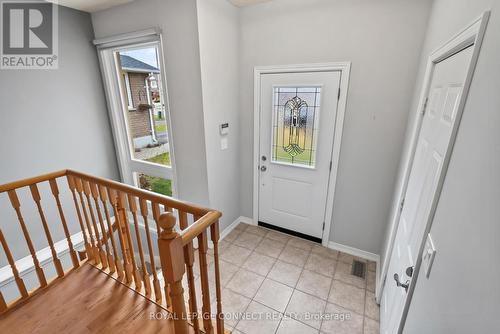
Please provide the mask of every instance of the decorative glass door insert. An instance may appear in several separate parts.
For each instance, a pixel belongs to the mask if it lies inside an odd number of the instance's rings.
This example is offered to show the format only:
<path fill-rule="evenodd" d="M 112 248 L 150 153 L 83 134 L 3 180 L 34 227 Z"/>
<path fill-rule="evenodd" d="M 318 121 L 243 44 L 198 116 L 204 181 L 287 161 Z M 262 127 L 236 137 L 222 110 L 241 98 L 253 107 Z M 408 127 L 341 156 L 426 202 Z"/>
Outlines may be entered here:
<path fill-rule="evenodd" d="M 271 162 L 275 163 L 291 165 L 299 167 L 315 168 L 319 122 L 321 89 L 321 86 L 294 87 L 288 86 L 273 86 L 272 148 L 271 146 L 272 157 Z"/>

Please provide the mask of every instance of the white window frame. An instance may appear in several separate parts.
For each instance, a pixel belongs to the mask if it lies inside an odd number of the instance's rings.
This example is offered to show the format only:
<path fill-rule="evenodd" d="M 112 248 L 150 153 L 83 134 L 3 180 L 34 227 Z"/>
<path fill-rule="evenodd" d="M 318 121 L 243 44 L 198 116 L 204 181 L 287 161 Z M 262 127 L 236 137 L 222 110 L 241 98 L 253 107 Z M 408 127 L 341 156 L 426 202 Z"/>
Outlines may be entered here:
<path fill-rule="evenodd" d="M 131 110 L 135 110 L 135 108 L 133 102 L 132 94 L 128 72 L 126 72 L 124 73 L 125 81 L 125 86 L 127 91 L 128 109 Z"/>
<path fill-rule="evenodd" d="M 168 131 L 168 138 L 171 166 L 163 166 L 159 168 L 157 164 L 135 159 L 129 141 L 131 137 L 128 134 L 126 115 L 123 111 L 125 106 L 120 93 L 120 87 L 119 76 L 121 69 L 116 67 L 115 52 L 130 47 L 145 47 L 154 44 L 157 48 L 161 71 L 160 78 L 164 84 L 161 85 L 162 95 L 165 100 L 165 119 L 168 129 L 172 129 L 168 101 L 167 84 L 161 31 L 155 28 L 123 34 L 101 39 L 94 40 L 98 53 L 107 101 L 109 116 L 114 139 L 118 163 L 122 182 L 138 187 L 135 174 L 140 173 L 172 180 L 172 196 L 175 197 L 177 193 L 177 179 L 176 174 L 174 140 L 172 136 L 172 131 Z"/>

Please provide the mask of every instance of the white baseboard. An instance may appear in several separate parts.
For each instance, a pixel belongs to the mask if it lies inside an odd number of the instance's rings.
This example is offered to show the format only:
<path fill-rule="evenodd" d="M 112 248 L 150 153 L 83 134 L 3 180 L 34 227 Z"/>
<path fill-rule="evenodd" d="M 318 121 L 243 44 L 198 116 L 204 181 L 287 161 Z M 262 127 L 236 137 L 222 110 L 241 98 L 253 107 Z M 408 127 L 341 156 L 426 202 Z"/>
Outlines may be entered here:
<path fill-rule="evenodd" d="M 20 276 L 23 278 L 35 270 L 35 269 L 32 257 L 29 255 L 16 261 L 15 264 Z M 14 282 L 14 277 L 10 265 L 5 266 L 0 268 L 0 287 L 3 287 Z M 49 247 L 46 247 L 36 252 L 36 256 L 42 268 L 46 267 L 50 263 L 52 262 L 52 254 Z M 69 254 L 69 247 L 66 239 L 63 239 L 54 243 L 54 248 L 59 259 L 68 254 Z M 75 250 L 83 249 L 84 245 L 82 232 L 78 232 L 70 236 L 72 242 Z"/>
<path fill-rule="evenodd" d="M 252 219 L 247 217 L 241 216 L 237 218 L 236 218 L 230 225 L 223 230 L 220 236 L 219 240 L 221 241 L 233 230 L 235 229 L 238 224 L 243 223 L 253 225 L 255 225 Z"/>
<path fill-rule="evenodd" d="M 378 263 L 380 260 L 380 255 L 358 249 L 350 246 L 345 245 L 331 241 L 329 241 L 328 246 L 328 248 L 332 249 L 358 257 L 368 260 L 373 261 Z"/>

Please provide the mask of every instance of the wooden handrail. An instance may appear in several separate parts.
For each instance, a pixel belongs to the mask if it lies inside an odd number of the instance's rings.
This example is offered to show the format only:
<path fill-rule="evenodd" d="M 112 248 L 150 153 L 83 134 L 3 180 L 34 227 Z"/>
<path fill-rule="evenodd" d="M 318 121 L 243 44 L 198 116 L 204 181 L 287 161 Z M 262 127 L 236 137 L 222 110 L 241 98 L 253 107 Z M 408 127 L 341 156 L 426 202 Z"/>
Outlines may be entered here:
<path fill-rule="evenodd" d="M 110 180 L 71 170 L 65 170 L 69 174 L 88 181 L 95 182 L 104 186 L 113 188 L 119 191 L 163 205 L 171 208 L 175 208 L 182 211 L 197 215 L 203 215 L 212 210 L 192 203 L 174 199 L 170 197 L 148 191 L 115 181 Z"/>
<path fill-rule="evenodd" d="M 0 185 L 0 193 L 6 192 L 12 190 L 19 188 L 46 181 L 64 176 L 67 174 L 67 170 L 61 170 L 59 171 L 45 174 L 8 183 L 6 184 Z"/>
<path fill-rule="evenodd" d="M 213 224 L 218 221 L 218 219 L 223 215 L 218 211 L 210 211 L 197 220 L 191 225 L 181 232 L 181 236 L 183 245 L 184 246 L 188 244 L 196 238 L 206 230 Z"/>
<path fill-rule="evenodd" d="M 224 323 L 222 315 L 221 289 L 218 250 L 220 212 L 117 182 L 72 170 L 67 169 L 0 185 L 0 194 L 6 192 L 14 210 L 35 267 L 40 286 L 28 292 L 8 245 L 7 241 L 0 228 L 0 247 L 5 252 L 21 297 L 13 301 L 6 301 L 4 295 L 0 294 L 0 314 L 8 311 L 59 279 L 64 279 L 68 272 L 81 266 L 71 239 L 69 227 L 79 226 L 82 234 L 85 251 L 77 250 L 86 255 L 86 261 L 158 304 L 168 309 L 174 316 L 175 333 L 185 334 L 190 322 L 196 332 L 224 334 Z M 46 279 L 44 269 L 39 260 L 27 226 L 31 221 L 25 222 L 20 200 L 17 196 L 16 189 L 29 187 L 58 275 L 53 279 Z M 63 262 L 56 250 L 51 230 L 53 217 L 45 216 L 44 207 L 50 203 L 54 205 L 65 236 L 73 266 L 69 271 L 64 271 Z M 213 271 L 215 275 L 215 289 L 217 318 L 215 322 L 210 319 L 211 307 L 209 276 Z M 64 202 L 60 196 L 57 178 L 67 178 L 69 202 Z M 42 198 L 37 185 L 44 182 L 49 183 L 53 199 L 49 201 Z M 209 270 L 208 251 L 208 235 L 212 241 L 215 266 L 214 271 Z M 196 288 L 201 288 L 200 294 L 203 319 L 198 319 Z M 194 269 L 198 261 L 201 285 L 195 284 Z M 64 208 L 67 204 L 74 205 L 75 213 L 70 217 Z M 158 233 L 156 250 L 150 233 L 155 229 Z M 199 247 L 196 258 L 193 242 L 197 238 Z M 189 300 L 184 300 L 183 289 L 188 289 Z M 183 275 L 187 273 L 187 284 L 183 287 Z M 141 219 L 144 227 L 144 234 L 139 230 Z M 179 229 L 175 229 L 177 216 L 179 220 Z M 155 259 L 155 250 L 161 259 Z M 156 265 L 159 261 L 162 273 Z"/>

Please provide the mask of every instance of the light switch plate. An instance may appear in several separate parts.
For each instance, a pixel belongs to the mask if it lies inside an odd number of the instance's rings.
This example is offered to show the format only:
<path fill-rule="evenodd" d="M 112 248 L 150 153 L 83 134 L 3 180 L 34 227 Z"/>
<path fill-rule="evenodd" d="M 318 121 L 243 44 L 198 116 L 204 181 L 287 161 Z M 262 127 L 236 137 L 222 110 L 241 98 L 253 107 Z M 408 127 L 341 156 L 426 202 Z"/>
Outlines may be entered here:
<path fill-rule="evenodd" d="M 436 252 L 435 246 L 430 233 L 427 236 L 423 253 L 422 257 L 422 261 L 423 267 L 425 271 L 426 278 L 429 278 L 431 269 L 435 258 Z"/>

